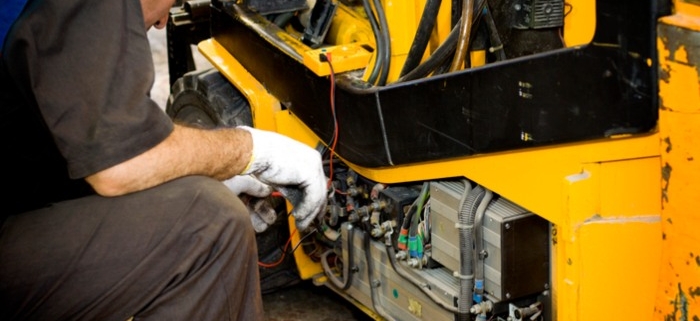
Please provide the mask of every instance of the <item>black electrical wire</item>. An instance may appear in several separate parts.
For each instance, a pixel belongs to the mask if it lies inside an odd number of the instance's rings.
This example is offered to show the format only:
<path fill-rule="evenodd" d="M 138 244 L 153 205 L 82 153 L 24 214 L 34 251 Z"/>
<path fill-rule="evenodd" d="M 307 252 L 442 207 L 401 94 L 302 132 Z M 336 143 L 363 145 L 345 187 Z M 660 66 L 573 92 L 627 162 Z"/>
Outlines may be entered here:
<path fill-rule="evenodd" d="M 423 185 L 421 191 L 417 200 L 417 205 L 414 213 L 411 218 L 411 221 L 409 227 L 409 237 L 415 237 L 418 233 L 418 226 L 420 222 L 422 213 L 427 199 L 427 195 L 429 194 L 429 190 L 430 184 L 426 182 Z"/>
<path fill-rule="evenodd" d="M 453 28 L 458 25 L 459 25 L 460 21 L 459 20 L 461 17 L 461 8 L 462 0 L 452 0 L 451 7 L 451 28 Z"/>
<path fill-rule="evenodd" d="M 400 76 L 403 76 L 411 70 L 418 66 L 424 54 L 431 35 L 435 25 L 442 0 L 428 0 L 425 5 L 417 30 L 405 62 L 401 71 Z"/>
<path fill-rule="evenodd" d="M 412 218 L 412 217 L 416 211 L 417 199 L 411 204 L 411 205 L 404 216 L 404 218 L 401 225 L 402 227 L 403 228 L 408 230 L 410 226 L 410 222 Z"/>

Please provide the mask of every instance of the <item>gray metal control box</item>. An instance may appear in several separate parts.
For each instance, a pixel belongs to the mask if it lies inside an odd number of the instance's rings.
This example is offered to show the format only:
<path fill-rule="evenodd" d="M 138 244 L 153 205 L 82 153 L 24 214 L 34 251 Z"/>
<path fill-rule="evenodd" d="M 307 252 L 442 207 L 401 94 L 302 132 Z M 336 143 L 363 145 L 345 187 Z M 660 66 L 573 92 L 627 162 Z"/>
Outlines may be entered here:
<path fill-rule="evenodd" d="M 485 280 L 484 287 L 487 294 L 496 300 L 509 300 L 547 290 L 549 282 L 549 222 L 503 198 L 495 197 L 487 208 L 484 214 L 482 230 L 485 252 L 484 266 Z M 433 259 L 452 271 L 459 271 L 459 251 L 473 249 L 459 249 L 458 230 L 456 226 L 460 204 L 465 187 L 463 183 L 455 181 L 431 182 L 431 200 L 430 209 L 432 255 Z"/>

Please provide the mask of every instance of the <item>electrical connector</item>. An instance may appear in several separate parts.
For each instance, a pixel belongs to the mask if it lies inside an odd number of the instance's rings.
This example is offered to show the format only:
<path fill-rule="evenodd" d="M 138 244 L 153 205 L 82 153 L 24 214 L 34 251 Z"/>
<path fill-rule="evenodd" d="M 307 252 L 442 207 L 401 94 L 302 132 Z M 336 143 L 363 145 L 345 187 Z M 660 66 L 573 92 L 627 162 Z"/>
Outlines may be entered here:
<path fill-rule="evenodd" d="M 331 62 L 332 58 L 331 53 L 329 52 L 321 52 L 319 55 L 319 61 L 324 62 Z"/>

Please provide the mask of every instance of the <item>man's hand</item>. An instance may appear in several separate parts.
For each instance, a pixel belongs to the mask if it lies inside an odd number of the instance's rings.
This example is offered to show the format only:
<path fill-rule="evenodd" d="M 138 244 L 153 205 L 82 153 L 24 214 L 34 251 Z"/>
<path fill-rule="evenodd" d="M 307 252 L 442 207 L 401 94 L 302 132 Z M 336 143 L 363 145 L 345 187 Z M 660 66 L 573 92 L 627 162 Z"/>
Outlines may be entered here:
<path fill-rule="evenodd" d="M 261 182 L 251 175 L 238 175 L 223 182 L 229 189 L 241 199 L 246 206 L 250 215 L 251 221 L 256 232 L 260 233 L 264 231 L 277 220 L 277 213 L 267 198 L 273 191 L 271 187 Z"/>
<path fill-rule="evenodd" d="M 277 212 L 268 198 L 257 198 L 240 195 L 241 199 L 245 204 L 250 214 L 252 224 L 256 233 L 260 233 L 264 231 L 277 220 Z"/>
<path fill-rule="evenodd" d="M 320 154 L 315 150 L 286 136 L 272 132 L 260 130 L 244 126 L 237 127 L 247 131 L 252 135 L 253 147 L 251 161 L 241 175 L 249 174 L 254 176 L 260 181 L 281 192 L 284 197 L 292 203 L 293 207 L 292 214 L 295 218 L 298 230 L 302 231 L 306 229 L 315 218 L 325 210 L 326 200 L 326 190 L 327 184 L 323 170 Z"/>

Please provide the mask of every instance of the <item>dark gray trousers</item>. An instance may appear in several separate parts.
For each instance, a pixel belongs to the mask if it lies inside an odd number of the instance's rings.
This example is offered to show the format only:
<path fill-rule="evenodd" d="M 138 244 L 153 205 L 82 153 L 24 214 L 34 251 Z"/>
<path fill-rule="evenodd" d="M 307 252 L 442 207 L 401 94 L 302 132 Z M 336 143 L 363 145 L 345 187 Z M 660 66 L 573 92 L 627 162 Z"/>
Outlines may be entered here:
<path fill-rule="evenodd" d="M 179 179 L 145 191 L 115 198 L 92 196 L 55 204 L 50 207 L 10 217 L 0 229 L 0 320 L 105 320 L 124 321 L 133 316 L 135 320 L 262 320 L 263 316 L 258 274 L 255 235 L 245 205 L 220 182 L 205 177 L 189 177 Z"/>

